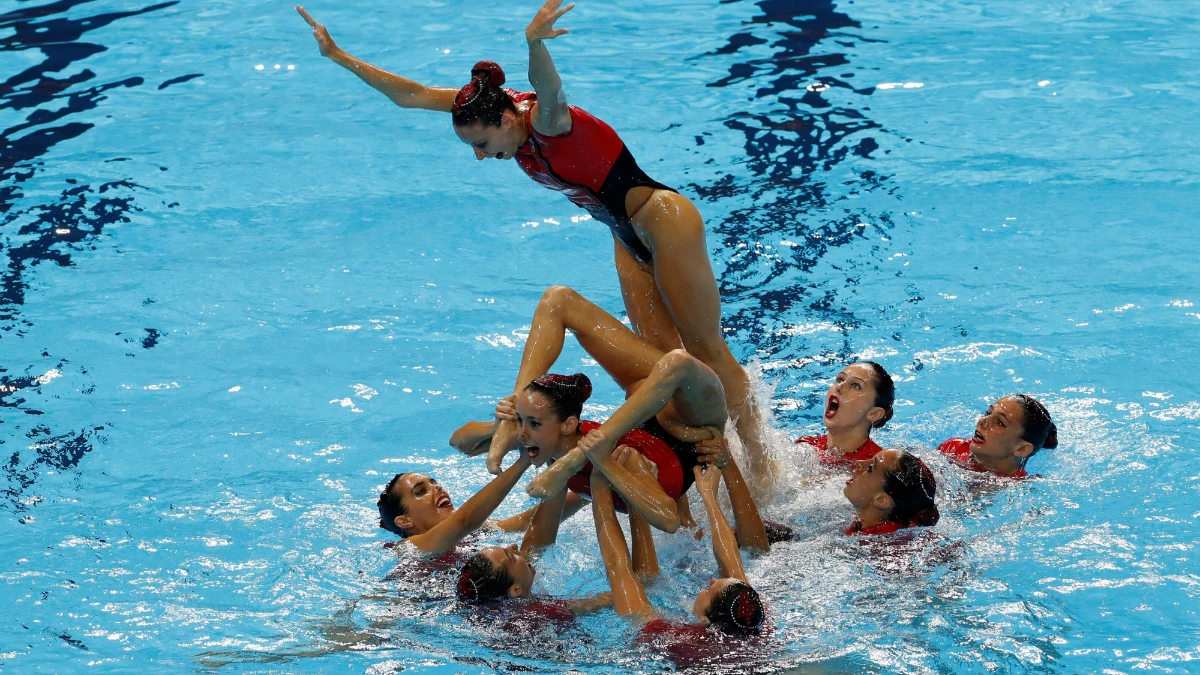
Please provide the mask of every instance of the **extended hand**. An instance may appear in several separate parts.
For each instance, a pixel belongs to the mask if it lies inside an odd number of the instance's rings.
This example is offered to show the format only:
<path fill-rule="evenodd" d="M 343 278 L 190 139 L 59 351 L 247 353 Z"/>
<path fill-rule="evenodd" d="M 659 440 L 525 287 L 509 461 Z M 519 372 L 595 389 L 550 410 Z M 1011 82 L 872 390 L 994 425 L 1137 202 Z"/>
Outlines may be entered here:
<path fill-rule="evenodd" d="M 299 4 L 295 9 L 313 29 L 313 35 L 318 44 L 319 50 L 321 55 L 327 57 L 337 50 L 337 47 L 324 26 L 316 22 Z"/>
<path fill-rule="evenodd" d="M 576 447 L 585 454 L 602 458 L 610 456 L 615 448 L 616 443 L 610 440 L 607 436 L 600 428 L 596 428 L 579 440 Z"/>
<path fill-rule="evenodd" d="M 554 29 L 555 21 L 569 11 L 575 7 L 573 3 L 559 10 L 562 0 L 547 0 L 526 28 L 527 41 L 531 43 L 540 40 L 551 39 L 570 32 L 566 29 Z"/>
<path fill-rule="evenodd" d="M 513 394 L 500 399 L 495 410 L 495 417 L 498 422 L 508 421 L 517 422 L 515 403 L 517 395 Z"/>
<path fill-rule="evenodd" d="M 697 489 L 704 495 L 715 496 L 718 488 L 721 477 L 721 471 L 715 466 L 711 464 L 707 465 L 698 465 L 693 468 Z"/>
<path fill-rule="evenodd" d="M 724 470 L 728 465 L 731 460 L 731 456 L 728 442 L 724 436 L 718 437 L 698 442 L 695 446 L 699 462 L 713 465 L 720 470 Z"/>

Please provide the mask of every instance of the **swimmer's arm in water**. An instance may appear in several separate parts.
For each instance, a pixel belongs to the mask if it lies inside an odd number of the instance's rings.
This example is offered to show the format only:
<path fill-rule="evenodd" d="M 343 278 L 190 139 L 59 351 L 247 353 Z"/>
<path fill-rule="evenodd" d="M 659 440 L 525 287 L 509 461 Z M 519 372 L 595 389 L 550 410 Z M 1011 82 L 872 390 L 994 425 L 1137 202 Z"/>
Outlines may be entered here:
<path fill-rule="evenodd" d="M 597 428 L 580 440 L 577 448 L 582 448 L 586 456 L 593 466 L 593 475 L 598 472 L 603 473 L 610 484 L 622 497 L 628 506 L 643 516 L 651 525 L 673 534 L 681 525 L 676 504 L 658 483 L 651 473 L 651 463 L 635 450 L 619 447 L 614 450 Z M 628 468 L 614 459 L 614 455 L 625 457 Z"/>
<path fill-rule="evenodd" d="M 612 593 L 609 591 L 590 597 L 571 600 L 567 602 L 566 609 L 576 616 L 591 614 L 612 605 Z"/>
<path fill-rule="evenodd" d="M 509 532 L 525 532 L 529 527 L 537 510 L 536 506 L 511 517 L 493 522 L 499 529 Z M 563 507 L 560 522 L 565 522 L 581 509 L 587 502 L 580 496 L 567 490 L 566 502 Z"/>
<path fill-rule="evenodd" d="M 486 453 L 489 449 L 491 440 L 499 423 L 503 421 L 516 421 L 515 404 L 515 394 L 501 398 L 496 407 L 495 418 L 492 422 L 476 421 L 470 421 L 458 428 L 452 435 L 449 441 L 450 446 L 471 457 Z M 515 437 L 505 451 L 517 448 Z"/>
<path fill-rule="evenodd" d="M 736 531 L 740 544 L 764 552 L 769 552 L 770 548 L 765 527 L 753 498 L 736 462 L 731 455 L 726 437 L 717 434 L 714 438 L 696 443 L 696 449 L 699 461 L 716 467 L 721 470 L 733 509 Z"/>
<path fill-rule="evenodd" d="M 591 478 L 592 508 L 599 546 L 610 586 L 613 606 L 617 614 L 623 616 L 635 616 L 645 623 L 658 617 L 651 605 L 643 586 L 634 573 L 624 535 L 617 518 L 610 483 L 600 471 L 593 471 Z"/>
<path fill-rule="evenodd" d="M 541 502 L 534 510 L 534 514 L 530 526 L 527 530 L 520 546 L 520 552 L 527 557 L 531 554 L 555 543 L 562 518 L 562 514 L 569 490 L 564 489 L 558 494 Z"/>
<path fill-rule="evenodd" d="M 383 70 L 350 55 L 336 45 L 325 27 L 314 20 L 300 5 L 295 9 L 313 29 L 313 35 L 317 42 L 320 53 L 353 73 L 373 88 L 385 95 L 397 105 L 404 108 L 412 108 L 443 112 L 450 112 L 458 89 L 439 87 L 430 87 Z"/>
<path fill-rule="evenodd" d="M 569 33 L 567 29 L 554 29 L 555 21 L 576 6 L 571 4 L 559 10 L 563 0 L 547 0 L 525 30 L 529 51 L 529 63 L 528 78 L 537 95 L 537 102 L 532 111 L 532 125 L 537 132 L 547 136 L 565 135 L 571 131 L 571 117 L 562 88 L 562 83 L 544 41 Z"/>
<path fill-rule="evenodd" d="M 453 547 L 467 535 L 481 527 L 512 489 L 530 465 L 528 457 L 522 454 L 515 463 L 469 499 L 448 518 L 427 532 L 409 537 L 405 540 L 411 543 L 427 555 L 435 555 L 443 553 Z"/>
<path fill-rule="evenodd" d="M 720 508 L 717 497 L 717 489 L 720 483 L 721 471 L 714 465 L 702 466 L 698 465 L 693 468 L 696 480 L 696 486 L 702 497 L 712 530 L 714 555 L 716 559 L 720 577 L 731 577 L 747 582 L 735 534 L 729 524 Z"/>

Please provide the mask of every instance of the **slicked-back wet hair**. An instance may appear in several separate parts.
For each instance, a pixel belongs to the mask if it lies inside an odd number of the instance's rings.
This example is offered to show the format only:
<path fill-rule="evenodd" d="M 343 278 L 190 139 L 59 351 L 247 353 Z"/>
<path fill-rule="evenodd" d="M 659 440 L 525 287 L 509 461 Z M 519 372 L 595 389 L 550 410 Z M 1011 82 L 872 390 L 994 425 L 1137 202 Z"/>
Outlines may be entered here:
<path fill-rule="evenodd" d="M 399 535 L 402 539 L 410 536 L 408 530 L 395 524 L 395 517 L 405 515 L 407 510 L 403 503 L 399 494 L 393 490 L 409 472 L 396 475 L 387 485 L 376 503 L 380 514 L 380 527 Z"/>
<path fill-rule="evenodd" d="M 765 620 L 765 610 L 758 592 L 746 582 L 737 581 L 726 586 L 712 602 L 707 617 L 711 625 L 730 635 L 749 635 L 758 633 Z"/>

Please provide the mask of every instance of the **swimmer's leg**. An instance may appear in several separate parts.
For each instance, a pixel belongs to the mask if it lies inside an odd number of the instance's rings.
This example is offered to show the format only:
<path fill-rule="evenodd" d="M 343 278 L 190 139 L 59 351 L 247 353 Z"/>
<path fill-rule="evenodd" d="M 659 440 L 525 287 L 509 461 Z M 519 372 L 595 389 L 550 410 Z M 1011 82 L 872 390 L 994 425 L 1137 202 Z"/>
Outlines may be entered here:
<path fill-rule="evenodd" d="M 624 245 L 614 235 L 615 261 L 624 303 L 633 330 L 647 342 L 664 353 L 683 346 L 670 313 L 655 281 L 653 271 L 639 263 Z"/>
<path fill-rule="evenodd" d="M 681 527 L 690 529 L 698 527 L 695 520 L 690 508 L 690 502 L 686 491 L 677 501 L 677 509 L 680 519 Z"/>
<path fill-rule="evenodd" d="M 568 287 L 555 285 L 544 293 L 535 311 L 513 394 L 519 394 L 531 381 L 548 373 L 562 351 L 567 330 L 573 331 L 580 344 L 623 389 L 647 376 L 663 353 L 649 345 L 613 316 Z M 489 470 L 495 471 L 508 448 L 513 446 L 517 432 L 516 423 L 504 420 L 498 426 L 490 444 L 488 459 Z"/>
<path fill-rule="evenodd" d="M 760 430 L 761 422 L 746 373 L 733 356 L 724 340 L 721 328 L 721 311 L 719 290 L 709 260 L 702 217 L 693 204 L 684 196 L 661 189 L 632 216 L 638 234 L 653 241 L 655 279 L 686 349 L 712 369 L 719 377 L 724 387 L 726 403 L 733 417 L 748 460 L 747 472 L 756 492 L 763 498 L 774 483 L 776 472 L 765 447 Z"/>
<path fill-rule="evenodd" d="M 650 526 L 646 520 L 635 510 L 630 510 L 629 517 L 632 545 L 632 558 L 634 571 L 643 584 L 657 577 L 660 573 L 659 566 Z"/>

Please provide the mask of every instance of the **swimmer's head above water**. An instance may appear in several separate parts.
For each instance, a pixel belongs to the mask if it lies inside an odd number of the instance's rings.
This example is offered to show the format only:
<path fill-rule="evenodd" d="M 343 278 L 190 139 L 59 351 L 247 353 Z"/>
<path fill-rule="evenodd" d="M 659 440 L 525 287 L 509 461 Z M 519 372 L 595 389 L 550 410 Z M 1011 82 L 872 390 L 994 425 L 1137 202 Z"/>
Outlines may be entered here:
<path fill-rule="evenodd" d="M 465 602 L 479 602 L 504 599 L 510 597 L 526 597 L 530 595 L 533 581 L 536 575 L 536 570 L 520 553 L 515 545 L 507 547 L 494 546 L 485 548 L 473 555 L 465 564 L 460 573 L 457 589 L 458 599 Z"/>
<path fill-rule="evenodd" d="M 1057 429 L 1045 407 L 1035 399 L 1027 395 L 1018 394 L 1003 397 L 993 404 L 978 421 L 970 445 L 970 457 L 978 466 L 991 470 L 1010 464 L 1023 468 L 1028 459 L 1044 448 L 1053 449 L 1058 445 Z"/>
<path fill-rule="evenodd" d="M 451 112 L 455 131 L 461 140 L 473 148 L 477 159 L 481 160 L 490 157 L 501 159 L 513 159 L 518 147 L 527 140 L 528 135 L 523 118 L 509 94 L 501 86 L 505 81 L 505 76 L 500 66 L 493 61 L 481 61 L 472 68 L 472 80 L 457 93 Z"/>
<path fill-rule="evenodd" d="M 410 472 L 397 475 L 389 482 L 377 501 L 380 517 L 380 527 L 395 533 L 403 538 L 427 532 L 453 514 L 455 508 L 450 497 L 437 481 L 421 473 Z"/>
<path fill-rule="evenodd" d="M 568 451 L 575 446 L 579 438 L 579 424 L 583 404 L 590 396 L 592 388 L 589 378 L 582 373 L 571 375 L 548 374 L 532 382 L 518 395 L 516 404 L 519 450 L 527 455 L 534 466 L 542 466 L 552 459 Z"/>
<path fill-rule="evenodd" d="M 693 614 L 704 623 L 732 635 L 748 635 L 758 633 L 765 619 L 765 609 L 757 591 L 747 583 L 735 578 L 728 577 L 719 579 L 713 579 L 708 586 L 697 595 L 693 607 Z"/>
<path fill-rule="evenodd" d="M 941 518 L 935 502 L 936 482 L 927 466 L 915 456 L 899 450 L 889 449 L 880 452 L 871 459 L 857 462 L 852 476 L 842 492 L 858 512 L 857 523 L 862 530 L 890 523 L 896 529 L 918 526 L 933 526 Z"/>
<path fill-rule="evenodd" d="M 825 400 L 824 423 L 827 430 L 834 431 L 864 426 L 867 431 L 884 426 L 892 417 L 895 392 L 893 380 L 883 367 L 877 363 L 867 361 L 850 364 L 841 370 L 829 388 Z"/>

